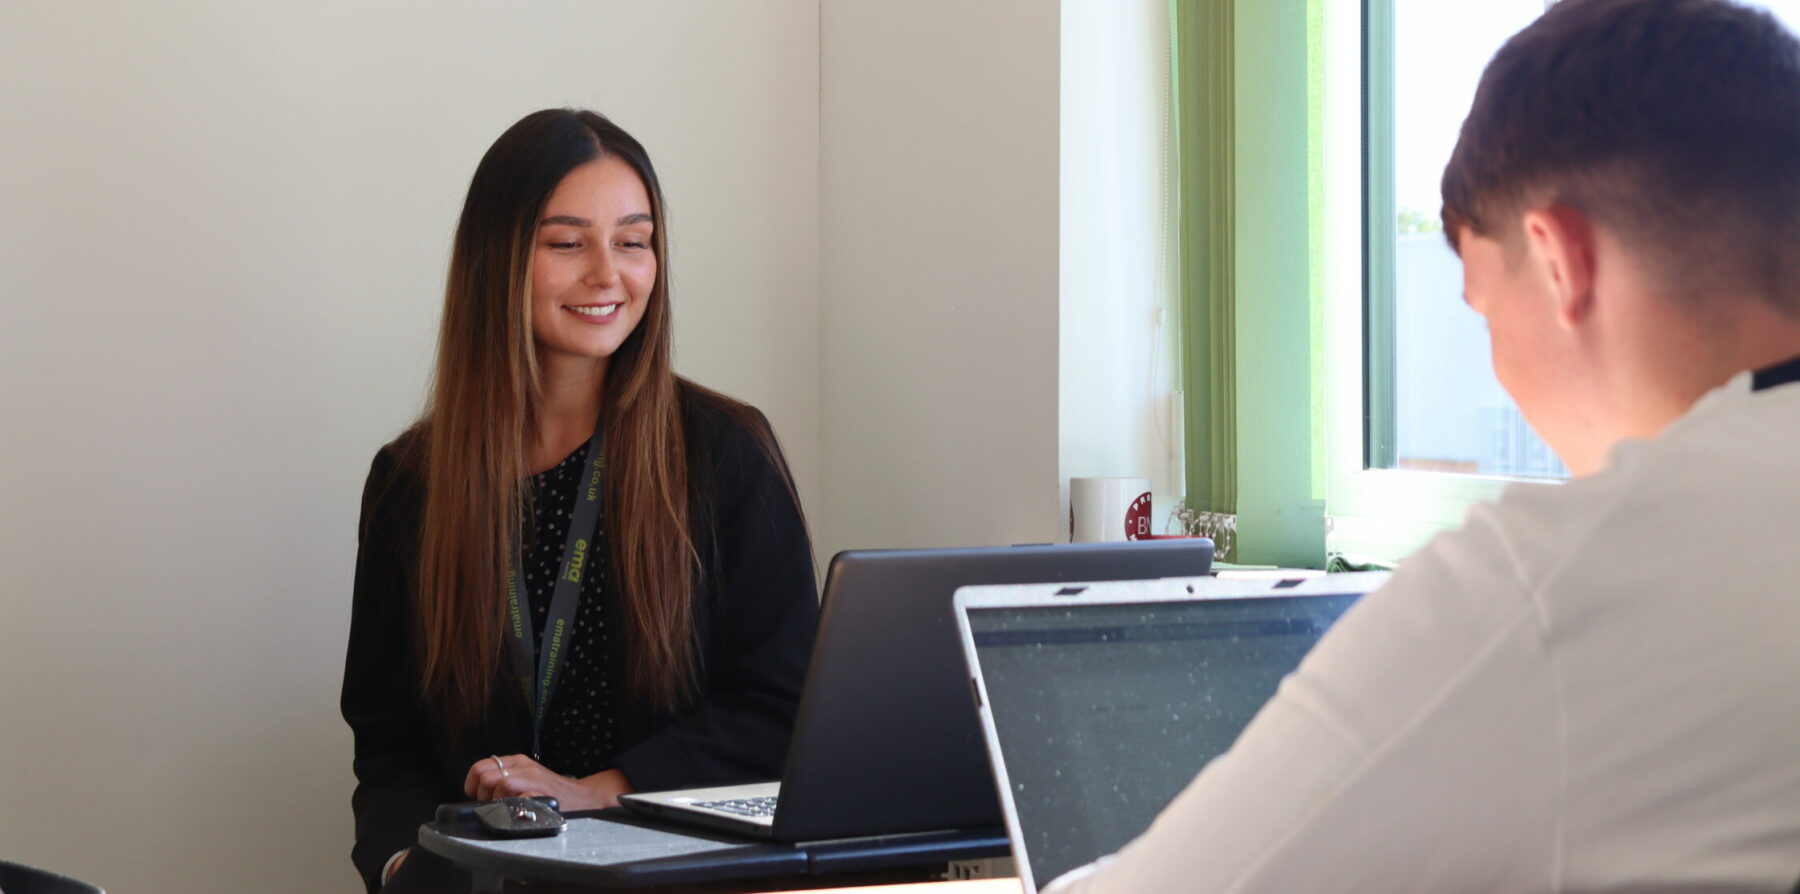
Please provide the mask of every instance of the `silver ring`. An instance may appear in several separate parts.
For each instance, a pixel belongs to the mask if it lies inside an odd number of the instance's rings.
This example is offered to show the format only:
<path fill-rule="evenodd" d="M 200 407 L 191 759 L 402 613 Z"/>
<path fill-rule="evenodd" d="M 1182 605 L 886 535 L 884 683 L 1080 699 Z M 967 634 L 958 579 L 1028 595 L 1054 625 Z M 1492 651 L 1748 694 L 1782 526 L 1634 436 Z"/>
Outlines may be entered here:
<path fill-rule="evenodd" d="M 497 768 L 501 770 L 502 774 L 506 776 L 506 769 L 500 758 L 496 755 L 491 755 L 491 757 L 495 762 Z"/>

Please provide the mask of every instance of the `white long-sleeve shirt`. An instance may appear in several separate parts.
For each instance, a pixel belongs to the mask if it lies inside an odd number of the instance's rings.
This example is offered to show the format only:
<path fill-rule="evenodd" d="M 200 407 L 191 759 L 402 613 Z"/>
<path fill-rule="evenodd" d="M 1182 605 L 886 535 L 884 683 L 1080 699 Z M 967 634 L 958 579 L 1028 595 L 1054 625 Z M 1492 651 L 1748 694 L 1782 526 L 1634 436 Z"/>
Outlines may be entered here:
<path fill-rule="evenodd" d="M 1226 753 L 1207 766 L 1142 835 L 1118 853 L 1065 875 L 1048 889 L 1056 894 L 1240 892 L 1790 891 L 1800 877 L 1800 383 L 1753 392 L 1748 372 L 1710 394 L 1654 441 L 1621 444 L 1605 472 L 1559 486 L 1517 486 L 1411 557 L 1384 588 L 1364 598 L 1328 633 Z"/>

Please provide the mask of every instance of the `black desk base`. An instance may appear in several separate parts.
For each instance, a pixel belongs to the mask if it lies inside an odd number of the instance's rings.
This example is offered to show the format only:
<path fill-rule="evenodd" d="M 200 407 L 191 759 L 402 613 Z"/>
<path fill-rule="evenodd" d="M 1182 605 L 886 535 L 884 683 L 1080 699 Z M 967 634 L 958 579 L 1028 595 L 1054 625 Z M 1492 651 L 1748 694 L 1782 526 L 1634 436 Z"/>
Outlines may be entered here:
<path fill-rule="evenodd" d="M 552 892 L 627 889 L 716 894 L 720 892 L 812 888 L 931 880 L 940 876 L 948 862 L 1008 855 L 1011 848 L 1001 828 L 931 832 L 802 843 L 775 843 L 661 823 L 626 810 L 573 812 L 563 833 L 555 838 L 504 840 L 488 838 L 475 828 L 423 825 L 419 845 L 473 874 L 476 894 L 492 894 L 505 890 Z"/>

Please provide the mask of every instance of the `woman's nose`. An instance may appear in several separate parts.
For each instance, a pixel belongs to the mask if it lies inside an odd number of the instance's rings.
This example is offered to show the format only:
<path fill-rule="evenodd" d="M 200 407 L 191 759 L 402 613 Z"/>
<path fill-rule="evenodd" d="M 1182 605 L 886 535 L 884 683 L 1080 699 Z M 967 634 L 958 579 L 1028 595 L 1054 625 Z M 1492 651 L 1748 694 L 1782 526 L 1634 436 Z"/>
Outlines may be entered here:
<path fill-rule="evenodd" d="M 588 269 L 587 280 L 590 285 L 596 288 L 606 289 L 615 286 L 619 279 L 617 269 L 608 251 L 601 251 L 593 254 L 595 259 Z"/>

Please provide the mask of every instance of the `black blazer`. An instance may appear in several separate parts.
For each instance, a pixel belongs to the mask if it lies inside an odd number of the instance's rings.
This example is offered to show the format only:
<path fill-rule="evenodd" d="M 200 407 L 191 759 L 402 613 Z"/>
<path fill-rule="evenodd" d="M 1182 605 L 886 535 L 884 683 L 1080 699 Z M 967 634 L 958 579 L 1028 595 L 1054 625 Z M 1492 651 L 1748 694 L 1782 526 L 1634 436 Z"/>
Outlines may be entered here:
<path fill-rule="evenodd" d="M 710 504 L 693 503 L 694 535 L 703 560 L 695 595 L 696 650 L 702 689 L 697 701 L 675 712 L 655 711 L 621 698 L 615 723 L 616 763 L 636 789 L 643 791 L 775 779 L 782 770 L 819 614 L 811 547 L 780 456 L 770 457 L 747 428 L 686 382 L 681 389 L 691 482 L 711 481 Z M 402 463 L 405 435 L 376 454 L 365 486 L 341 709 L 354 734 L 356 842 L 351 856 L 371 892 L 380 887 L 380 870 L 393 853 L 416 844 L 417 826 L 431 820 L 438 803 L 468 800 L 461 787 L 471 764 L 490 755 L 529 752 L 529 722 L 521 709 L 501 698 L 482 726 L 451 744 L 446 728 L 419 700 L 412 594 L 423 494 L 420 476 Z M 615 647 L 607 657 L 610 677 L 626 679 L 625 649 Z M 767 420 L 752 411 L 766 432 Z"/>

